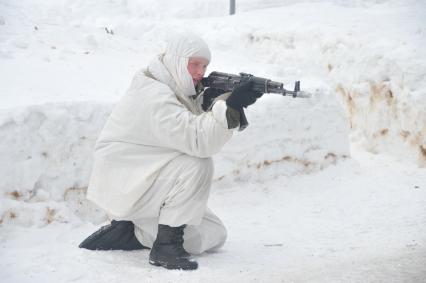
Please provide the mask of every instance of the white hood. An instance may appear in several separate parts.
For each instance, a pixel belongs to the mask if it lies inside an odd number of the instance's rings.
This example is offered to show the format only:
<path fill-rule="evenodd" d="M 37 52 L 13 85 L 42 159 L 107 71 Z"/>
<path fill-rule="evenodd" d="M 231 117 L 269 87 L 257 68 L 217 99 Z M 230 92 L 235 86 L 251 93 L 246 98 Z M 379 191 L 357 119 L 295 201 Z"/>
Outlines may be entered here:
<path fill-rule="evenodd" d="M 211 56 L 210 51 L 206 43 L 198 36 L 189 33 L 184 35 L 183 34 L 175 35 L 168 41 L 165 52 L 161 54 L 150 63 L 148 69 L 155 78 L 168 85 L 178 96 L 184 97 L 196 95 L 196 93 L 192 78 L 187 69 L 188 63 L 190 57 L 201 57 L 207 59 L 210 63 Z"/>

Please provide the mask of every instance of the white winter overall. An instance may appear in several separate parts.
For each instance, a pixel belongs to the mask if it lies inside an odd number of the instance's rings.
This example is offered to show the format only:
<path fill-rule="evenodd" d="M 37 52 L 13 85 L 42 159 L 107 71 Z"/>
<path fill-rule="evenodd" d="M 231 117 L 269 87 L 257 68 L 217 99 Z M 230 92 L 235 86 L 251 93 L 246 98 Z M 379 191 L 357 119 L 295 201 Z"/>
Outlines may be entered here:
<path fill-rule="evenodd" d="M 212 155 L 218 152 L 231 137 L 234 129 L 228 129 L 226 114 L 227 107 L 224 101 L 217 101 L 210 112 L 203 112 L 201 108 L 202 97 L 193 98 L 196 93 L 192 79 L 187 70 L 189 57 L 196 56 L 211 59 L 208 48 L 203 41 L 195 37 L 167 47 L 165 52 L 153 60 L 146 69 L 136 74 L 127 93 L 116 106 L 101 133 L 96 145 L 94 166 L 88 190 L 88 198 L 106 211 L 111 218 L 117 220 L 130 220 L 134 222 L 136 236 L 143 245 L 151 247 L 156 237 L 159 223 L 175 227 L 186 224 L 184 232 L 184 248 L 191 253 L 199 253 L 222 246 L 226 238 L 226 230 L 219 218 L 207 208 L 207 204 L 213 173 Z M 190 46 L 184 42 L 191 42 Z"/>

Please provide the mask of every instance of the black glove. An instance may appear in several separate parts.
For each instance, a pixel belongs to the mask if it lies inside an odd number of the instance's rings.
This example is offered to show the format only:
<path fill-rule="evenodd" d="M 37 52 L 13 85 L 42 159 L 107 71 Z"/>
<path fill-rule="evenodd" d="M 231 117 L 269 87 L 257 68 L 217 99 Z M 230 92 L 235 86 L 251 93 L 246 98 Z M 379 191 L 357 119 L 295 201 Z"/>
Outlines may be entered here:
<path fill-rule="evenodd" d="M 226 92 L 220 89 L 212 88 L 208 88 L 204 91 L 203 96 L 202 109 L 205 111 L 207 111 L 211 105 L 214 99 L 219 96 Z"/>
<path fill-rule="evenodd" d="M 247 82 L 242 84 L 233 90 L 231 94 L 226 101 L 226 104 L 232 108 L 236 110 L 240 110 L 243 106 L 245 108 L 254 103 L 257 99 L 263 95 L 263 93 L 257 92 L 253 90 L 252 91 L 253 81 L 249 81 Z"/>

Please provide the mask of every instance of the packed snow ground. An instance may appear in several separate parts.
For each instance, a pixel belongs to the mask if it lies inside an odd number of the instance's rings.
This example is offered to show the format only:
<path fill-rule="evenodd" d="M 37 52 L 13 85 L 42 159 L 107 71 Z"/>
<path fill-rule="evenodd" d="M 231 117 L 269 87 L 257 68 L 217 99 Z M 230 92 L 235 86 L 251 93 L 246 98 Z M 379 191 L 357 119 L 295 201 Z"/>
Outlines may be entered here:
<path fill-rule="evenodd" d="M 393 158 L 361 152 L 353 153 L 354 159 L 344 161 L 312 174 L 302 174 L 290 177 L 284 176 L 265 182 L 215 182 L 212 191 L 210 205 L 226 224 L 229 233 L 226 245 L 218 252 L 204 254 L 198 257 L 200 268 L 196 272 L 167 271 L 148 265 L 148 251 L 124 252 L 120 251 L 96 252 L 78 249 L 76 245 L 99 226 L 90 224 L 54 223 L 42 228 L 12 227 L 2 227 L 1 244 L 0 274 L 3 282 L 234 282 L 424 282 L 426 278 L 426 178 L 424 170 L 410 164 L 396 162 Z"/>
<path fill-rule="evenodd" d="M 0 186 L 0 278 L 6 282 L 177 282 L 426 282 L 426 173 L 424 168 L 426 157 L 426 48 L 426 4 L 421 1 L 343 1 L 238 0 L 240 14 L 226 17 L 228 0 L 194 1 L 82 1 L 5 1 L 0 2 L 0 177 L 4 180 Z M 296 79 L 302 80 L 302 88 L 315 94 L 311 100 L 295 100 L 272 95 L 264 97 L 247 111 L 250 127 L 235 137 L 216 158 L 216 173 L 209 206 L 223 219 L 229 230 L 228 242 L 219 252 L 198 257 L 201 267 L 197 272 L 167 272 L 150 266 L 147 261 L 148 252 L 89 252 L 76 248 L 79 242 L 105 221 L 105 215 L 84 199 L 84 193 L 90 171 L 93 144 L 113 105 L 125 91 L 134 72 L 148 63 L 170 31 L 190 30 L 203 36 L 212 48 L 213 58 L 209 71 L 217 70 L 235 73 L 243 71 L 284 82 L 288 89 Z M 362 148 L 377 153 L 389 153 L 394 156 L 366 154 Z M 349 152 L 349 140 L 360 149 Z"/>

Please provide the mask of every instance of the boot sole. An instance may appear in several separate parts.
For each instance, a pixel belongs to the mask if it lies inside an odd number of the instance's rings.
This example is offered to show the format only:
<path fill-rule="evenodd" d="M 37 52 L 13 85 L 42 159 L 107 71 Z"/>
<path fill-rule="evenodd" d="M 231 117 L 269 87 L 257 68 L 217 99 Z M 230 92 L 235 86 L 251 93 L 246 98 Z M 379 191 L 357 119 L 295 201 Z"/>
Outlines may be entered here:
<path fill-rule="evenodd" d="M 164 267 L 164 268 L 172 270 L 195 270 L 198 268 L 198 264 L 196 264 L 193 266 L 188 266 L 190 265 L 185 266 L 181 266 L 172 264 L 169 264 L 165 262 L 161 262 L 157 261 L 149 260 L 149 262 L 151 265 Z"/>

